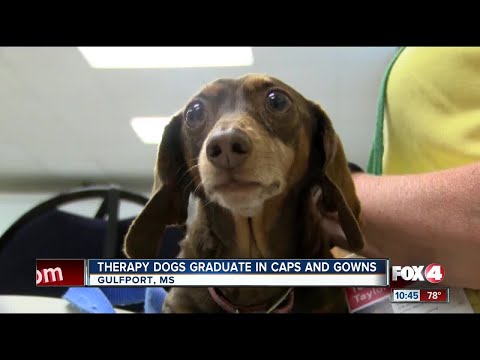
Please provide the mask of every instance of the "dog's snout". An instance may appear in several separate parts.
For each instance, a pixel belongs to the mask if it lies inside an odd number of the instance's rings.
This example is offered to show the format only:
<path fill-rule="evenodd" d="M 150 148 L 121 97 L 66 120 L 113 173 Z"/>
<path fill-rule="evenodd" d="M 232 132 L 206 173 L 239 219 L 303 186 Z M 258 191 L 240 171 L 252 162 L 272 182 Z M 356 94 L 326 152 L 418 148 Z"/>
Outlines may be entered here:
<path fill-rule="evenodd" d="M 252 146 L 252 142 L 246 133 L 239 129 L 228 129 L 226 130 L 219 130 L 211 136 L 207 144 L 206 149 L 207 156 L 210 162 L 216 167 L 224 169 L 232 169 L 239 166 L 247 159 L 251 152 Z"/>

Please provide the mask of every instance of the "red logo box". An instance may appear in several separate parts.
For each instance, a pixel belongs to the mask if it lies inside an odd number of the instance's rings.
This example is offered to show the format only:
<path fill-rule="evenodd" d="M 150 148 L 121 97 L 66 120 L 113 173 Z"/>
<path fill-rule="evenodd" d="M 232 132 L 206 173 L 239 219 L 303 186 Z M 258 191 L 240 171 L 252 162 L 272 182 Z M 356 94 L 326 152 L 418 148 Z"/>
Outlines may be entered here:
<path fill-rule="evenodd" d="M 85 286 L 85 259 L 36 259 L 36 287 L 62 287 Z"/>

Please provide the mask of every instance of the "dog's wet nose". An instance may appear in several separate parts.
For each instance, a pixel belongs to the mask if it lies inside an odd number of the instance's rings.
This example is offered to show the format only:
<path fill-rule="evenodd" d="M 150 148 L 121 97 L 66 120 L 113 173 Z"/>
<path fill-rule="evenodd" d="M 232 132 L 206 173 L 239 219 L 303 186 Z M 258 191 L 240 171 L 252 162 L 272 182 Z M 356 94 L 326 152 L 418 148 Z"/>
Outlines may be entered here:
<path fill-rule="evenodd" d="M 232 169 L 239 166 L 247 159 L 251 152 L 252 147 L 252 143 L 249 137 L 242 130 L 236 129 L 228 129 L 226 130 L 219 130 L 211 136 L 207 144 L 206 149 L 207 157 L 214 166 L 224 169 Z"/>

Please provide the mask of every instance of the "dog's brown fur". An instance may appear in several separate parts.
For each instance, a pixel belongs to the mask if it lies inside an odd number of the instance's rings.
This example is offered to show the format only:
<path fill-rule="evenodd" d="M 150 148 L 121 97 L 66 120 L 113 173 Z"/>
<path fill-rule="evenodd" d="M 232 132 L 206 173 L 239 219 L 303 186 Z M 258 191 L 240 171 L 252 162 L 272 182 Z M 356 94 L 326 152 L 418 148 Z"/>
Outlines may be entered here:
<path fill-rule="evenodd" d="M 189 194 L 193 193 L 199 199 L 194 219 L 181 245 L 180 258 L 214 259 L 219 258 L 331 258 L 329 236 L 322 224 L 323 215 L 335 213 L 352 250 L 360 250 L 364 244 L 359 224 L 360 206 L 341 143 L 333 128 L 330 120 L 320 106 L 306 99 L 291 87 L 272 77 L 251 74 L 237 79 L 220 79 L 207 86 L 194 96 L 186 107 L 175 115 L 165 130 L 158 152 L 152 197 L 130 228 L 125 240 L 125 253 L 132 258 L 155 258 L 166 226 L 186 223 Z M 253 147 L 248 159 L 239 167 L 228 171 L 214 167 L 207 157 L 205 149 L 207 142 L 215 132 L 233 128 L 242 130 L 252 141 Z M 293 312 L 326 312 L 346 310 L 342 288 L 300 287 L 295 289 Z M 219 312 L 223 311 L 212 299 L 206 288 L 175 287 L 170 290 L 163 308 L 163 312 Z M 272 304 L 285 292 L 286 288 L 260 287 L 232 287 L 219 289 L 231 303 L 241 306 Z M 276 111 L 266 105 L 266 98 L 274 90 L 287 96 L 289 104 L 285 111 Z M 194 102 L 201 102 L 206 110 L 200 122 L 189 124 L 185 118 L 186 111 Z M 252 183 L 256 186 L 224 189 L 220 186 L 232 176 L 236 181 Z"/>

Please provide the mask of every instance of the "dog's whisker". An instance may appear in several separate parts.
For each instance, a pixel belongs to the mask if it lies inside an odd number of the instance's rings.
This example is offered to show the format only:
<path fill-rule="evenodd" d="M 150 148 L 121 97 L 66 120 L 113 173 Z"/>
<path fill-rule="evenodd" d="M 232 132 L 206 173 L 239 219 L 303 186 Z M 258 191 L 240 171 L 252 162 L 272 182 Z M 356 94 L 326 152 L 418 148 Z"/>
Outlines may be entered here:
<path fill-rule="evenodd" d="M 189 173 L 189 171 L 187 170 L 185 171 L 184 172 L 180 177 L 179 180 L 180 183 Z"/>
<path fill-rule="evenodd" d="M 191 179 L 185 186 L 186 190 L 187 189 L 194 183 L 194 179 Z"/>
<path fill-rule="evenodd" d="M 201 181 L 196 187 L 193 192 L 193 193 L 195 196 L 198 189 L 199 191 L 199 189 L 202 184 Z"/>
<path fill-rule="evenodd" d="M 211 204 L 215 201 L 213 199 L 209 198 L 207 200 L 203 205 L 204 208 L 210 204 Z"/>
<path fill-rule="evenodd" d="M 182 176 L 180 177 L 179 182 L 181 182 L 185 176 L 187 176 L 194 168 L 198 166 L 198 164 L 191 166 L 190 168 L 186 169 Z M 189 184 L 190 185 L 191 181 Z M 178 172 L 177 173 L 178 175 Z"/>
<path fill-rule="evenodd" d="M 189 175 L 189 171 L 187 170 L 185 170 L 182 175 L 178 178 L 178 182 L 181 183 L 182 183 L 185 177 Z M 189 185 L 192 180 L 190 180 L 188 185 L 187 183 L 187 187 Z M 178 176 L 178 171 L 177 174 Z"/>
<path fill-rule="evenodd" d="M 176 172 L 175 175 L 175 176 L 179 176 L 178 175 L 184 168 L 184 166 L 180 167 L 179 167 Z"/>
<path fill-rule="evenodd" d="M 196 165 L 192 165 L 188 170 L 190 171 L 197 167 L 199 167 L 199 164 L 194 164 Z"/>
<path fill-rule="evenodd" d="M 179 172 L 185 169 L 183 174 L 180 177 L 179 181 L 181 181 L 183 178 L 185 176 L 194 169 L 200 165 L 197 163 L 186 169 L 183 167 L 179 168 L 176 173 L 176 176 L 178 176 Z M 194 161 L 195 163 L 195 159 L 193 159 Z"/>

